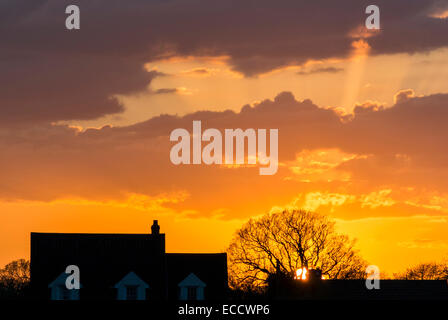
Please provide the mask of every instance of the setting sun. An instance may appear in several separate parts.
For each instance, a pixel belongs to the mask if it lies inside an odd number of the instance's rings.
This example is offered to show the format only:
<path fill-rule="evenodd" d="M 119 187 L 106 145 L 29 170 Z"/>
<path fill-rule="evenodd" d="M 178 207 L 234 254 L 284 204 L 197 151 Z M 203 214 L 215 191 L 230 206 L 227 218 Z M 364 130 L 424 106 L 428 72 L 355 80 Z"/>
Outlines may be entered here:
<path fill-rule="evenodd" d="M 295 279 L 304 280 L 308 279 L 307 278 L 307 269 L 304 267 L 300 269 L 297 269 Z"/>

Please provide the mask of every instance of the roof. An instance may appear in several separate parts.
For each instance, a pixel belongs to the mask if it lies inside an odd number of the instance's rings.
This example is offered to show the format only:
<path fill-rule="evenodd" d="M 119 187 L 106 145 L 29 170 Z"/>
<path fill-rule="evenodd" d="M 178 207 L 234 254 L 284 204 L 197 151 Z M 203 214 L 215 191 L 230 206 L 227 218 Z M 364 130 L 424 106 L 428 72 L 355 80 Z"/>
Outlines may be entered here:
<path fill-rule="evenodd" d="M 145 288 L 149 288 L 148 284 L 139 277 L 138 275 L 131 271 L 117 283 L 116 283 L 114 287 L 117 288 L 124 286 L 133 285 L 143 286 Z"/>
<path fill-rule="evenodd" d="M 172 299 L 175 299 L 172 295 L 178 292 L 178 285 L 192 273 L 206 285 L 205 290 L 206 299 L 209 297 L 223 298 L 222 294 L 225 294 L 228 288 L 227 277 L 227 257 L 226 253 L 208 254 L 185 254 L 167 253 L 166 256 L 169 291 Z"/>
<path fill-rule="evenodd" d="M 206 284 L 197 277 L 194 273 L 190 273 L 186 278 L 179 283 L 178 284 L 179 287 L 187 287 L 191 286 L 202 287 L 206 287 Z"/>
<path fill-rule="evenodd" d="M 163 234 L 158 235 L 146 234 L 89 234 L 75 233 L 71 234 L 63 233 L 31 233 L 31 277 L 32 285 L 46 286 L 65 270 L 68 265 L 77 265 L 80 270 L 80 279 L 85 288 L 111 288 L 131 271 L 135 272 L 140 278 L 151 286 L 160 287 L 164 278 L 159 276 L 163 271 L 164 265 L 165 239 Z"/>

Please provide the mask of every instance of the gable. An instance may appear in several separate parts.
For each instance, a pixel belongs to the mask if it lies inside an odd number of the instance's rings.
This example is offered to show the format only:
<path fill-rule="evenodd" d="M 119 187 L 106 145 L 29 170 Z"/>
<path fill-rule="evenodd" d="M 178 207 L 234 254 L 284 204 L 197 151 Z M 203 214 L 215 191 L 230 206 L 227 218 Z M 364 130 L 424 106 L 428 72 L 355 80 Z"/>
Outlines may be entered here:
<path fill-rule="evenodd" d="M 149 288 L 149 285 L 144 281 L 135 273 L 131 271 L 118 282 L 116 283 L 114 287 L 118 288 L 126 286 L 140 286 L 145 288 Z"/>
<path fill-rule="evenodd" d="M 59 276 L 48 285 L 48 288 L 54 288 L 60 286 L 65 286 L 66 280 L 69 275 L 68 273 L 62 272 Z M 82 289 L 82 285 L 80 282 L 80 286 Z"/>
<path fill-rule="evenodd" d="M 68 275 L 64 272 L 62 272 L 56 279 L 51 282 L 48 286 L 50 288 L 56 287 L 61 285 L 65 285 L 66 280 Z"/>
<path fill-rule="evenodd" d="M 178 284 L 179 287 L 206 287 L 206 284 L 201 280 L 193 273 L 190 273 L 187 277 Z"/>

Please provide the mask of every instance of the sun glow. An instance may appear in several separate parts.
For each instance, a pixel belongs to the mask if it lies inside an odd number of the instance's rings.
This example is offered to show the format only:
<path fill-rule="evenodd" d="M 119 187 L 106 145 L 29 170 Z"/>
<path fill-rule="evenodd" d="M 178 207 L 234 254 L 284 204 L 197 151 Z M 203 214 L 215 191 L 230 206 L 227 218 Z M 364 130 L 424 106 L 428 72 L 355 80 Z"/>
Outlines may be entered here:
<path fill-rule="evenodd" d="M 352 42 L 352 51 L 350 57 L 350 64 L 347 71 L 347 77 L 345 91 L 342 102 L 342 106 L 348 111 L 352 111 L 351 110 L 354 104 L 357 100 L 361 87 L 361 83 L 363 78 L 367 60 L 369 56 L 370 50 L 371 48 L 368 43 L 365 39 L 361 39 Z"/>
<path fill-rule="evenodd" d="M 295 279 L 304 280 L 308 279 L 307 278 L 307 270 L 304 266 L 303 268 L 299 269 L 296 270 L 296 275 Z"/>

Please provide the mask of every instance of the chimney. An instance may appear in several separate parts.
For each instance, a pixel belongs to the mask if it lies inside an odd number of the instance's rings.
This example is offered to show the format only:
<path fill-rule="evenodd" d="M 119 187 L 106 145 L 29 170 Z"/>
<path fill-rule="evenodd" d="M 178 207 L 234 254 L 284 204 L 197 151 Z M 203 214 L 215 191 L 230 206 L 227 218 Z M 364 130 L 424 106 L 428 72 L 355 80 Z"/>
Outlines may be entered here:
<path fill-rule="evenodd" d="M 151 227 L 151 233 L 154 235 L 159 235 L 160 233 L 160 226 L 158 224 L 158 220 L 153 220 L 153 225 Z"/>

